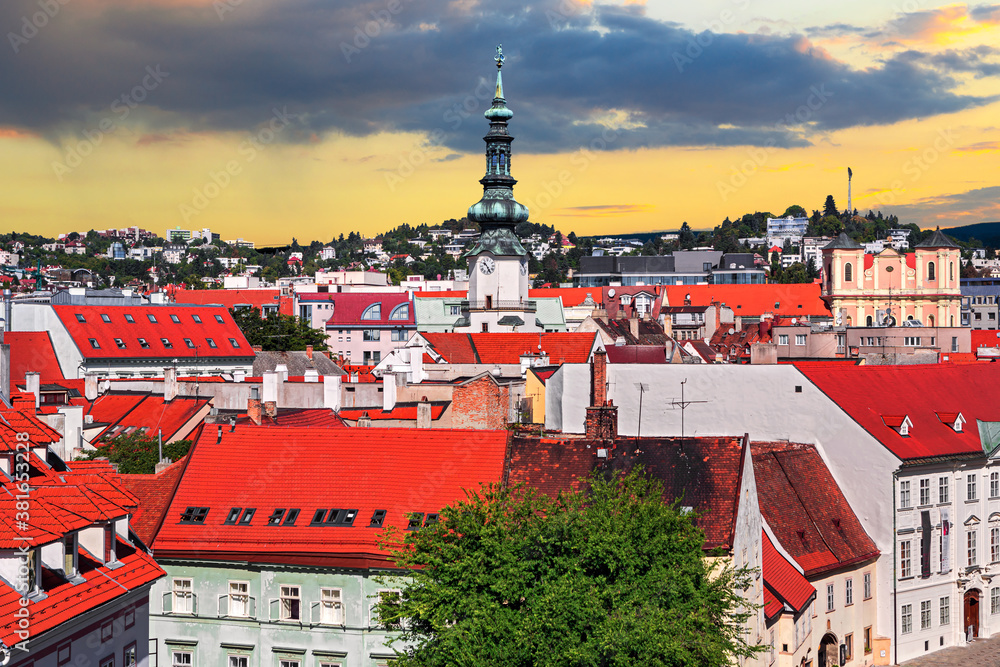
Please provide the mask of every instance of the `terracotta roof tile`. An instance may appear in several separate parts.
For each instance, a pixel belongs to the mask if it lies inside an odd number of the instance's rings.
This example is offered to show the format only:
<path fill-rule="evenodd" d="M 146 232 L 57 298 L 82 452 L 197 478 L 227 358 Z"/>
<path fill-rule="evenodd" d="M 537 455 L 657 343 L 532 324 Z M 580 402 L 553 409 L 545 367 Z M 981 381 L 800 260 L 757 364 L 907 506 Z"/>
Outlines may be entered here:
<path fill-rule="evenodd" d="M 481 333 L 473 334 L 451 333 L 425 333 L 421 334 L 435 352 L 442 356 L 446 363 L 465 364 L 519 364 L 521 354 L 535 354 L 540 350 L 549 356 L 550 364 L 589 362 L 591 353 L 598 338 L 597 333 L 560 333 L 536 334 L 524 333 Z"/>
<path fill-rule="evenodd" d="M 770 620 L 787 604 L 796 613 L 802 612 L 817 593 L 815 588 L 775 547 L 766 533 L 762 531 L 762 574 L 765 586 L 765 613 Z"/>

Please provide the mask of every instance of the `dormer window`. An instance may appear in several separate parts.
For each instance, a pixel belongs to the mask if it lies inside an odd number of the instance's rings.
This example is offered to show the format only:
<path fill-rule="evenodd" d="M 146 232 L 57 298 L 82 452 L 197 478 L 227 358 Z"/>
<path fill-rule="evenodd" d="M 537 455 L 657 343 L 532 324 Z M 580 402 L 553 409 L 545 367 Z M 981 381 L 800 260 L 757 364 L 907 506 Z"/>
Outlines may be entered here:
<path fill-rule="evenodd" d="M 69 533 L 64 538 L 64 574 L 67 579 L 75 577 L 77 573 L 78 565 L 78 556 L 77 533 Z"/>
<path fill-rule="evenodd" d="M 187 507 L 181 516 L 180 523 L 191 524 L 204 524 L 209 508 L 205 507 Z"/>
<path fill-rule="evenodd" d="M 957 433 L 962 433 L 963 425 L 966 421 L 961 413 L 956 413 L 936 412 L 937 416 L 942 423 L 951 428 Z"/>
<path fill-rule="evenodd" d="M 889 416 L 883 415 L 882 419 L 885 425 L 897 431 L 902 437 L 909 437 L 909 431 L 912 427 L 912 422 L 907 415 L 891 415 Z"/>

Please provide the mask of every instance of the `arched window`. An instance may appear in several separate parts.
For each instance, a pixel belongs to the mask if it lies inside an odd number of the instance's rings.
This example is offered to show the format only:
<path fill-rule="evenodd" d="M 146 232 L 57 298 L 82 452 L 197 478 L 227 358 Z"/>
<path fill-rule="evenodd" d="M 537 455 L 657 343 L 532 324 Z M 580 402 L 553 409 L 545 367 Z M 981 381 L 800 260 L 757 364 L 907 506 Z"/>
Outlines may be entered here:
<path fill-rule="evenodd" d="M 846 263 L 844 269 L 844 278 L 845 282 L 849 283 L 853 281 L 853 267 L 851 263 Z"/>
<path fill-rule="evenodd" d="M 935 319 L 933 315 L 929 315 L 928 318 L 928 326 L 933 327 L 935 326 Z"/>
<path fill-rule="evenodd" d="M 492 157 L 491 162 L 491 170 L 493 173 L 497 173 L 498 167 L 498 157 L 495 153 Z"/>
<path fill-rule="evenodd" d="M 935 262 L 929 262 L 927 266 L 927 280 L 932 281 L 936 280 L 935 266 Z"/>
<path fill-rule="evenodd" d="M 381 302 L 372 305 L 367 308 L 364 312 L 361 317 L 362 320 L 381 320 Z"/>
<path fill-rule="evenodd" d="M 505 173 L 506 169 L 506 156 L 503 152 L 499 156 L 500 173 Z"/>
<path fill-rule="evenodd" d="M 389 320 L 405 320 L 409 319 L 409 303 L 405 303 L 399 305 L 394 308 L 390 315 Z"/>
<path fill-rule="evenodd" d="M 950 262 L 949 265 L 949 279 L 950 281 L 954 281 L 954 262 Z"/>
<path fill-rule="evenodd" d="M 873 325 L 873 317 L 870 315 L 866 317 L 866 326 L 868 327 L 872 327 Z"/>

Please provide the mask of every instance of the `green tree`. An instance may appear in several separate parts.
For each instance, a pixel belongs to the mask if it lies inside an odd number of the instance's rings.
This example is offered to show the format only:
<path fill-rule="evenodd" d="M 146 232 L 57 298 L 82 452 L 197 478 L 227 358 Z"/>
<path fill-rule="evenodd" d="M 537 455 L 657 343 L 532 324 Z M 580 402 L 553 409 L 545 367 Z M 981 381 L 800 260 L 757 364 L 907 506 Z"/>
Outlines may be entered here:
<path fill-rule="evenodd" d="M 137 431 L 98 442 L 96 450 L 86 452 L 85 460 L 106 458 L 112 463 L 117 465 L 120 474 L 153 474 L 159 458 L 159 446 L 157 434 L 148 435 L 142 430 Z M 182 440 L 163 444 L 163 456 L 175 461 L 187 454 L 192 444 L 191 440 Z"/>
<path fill-rule="evenodd" d="M 262 318 L 260 308 L 251 308 L 230 309 L 231 314 L 250 344 L 261 346 L 264 351 L 304 351 L 309 344 L 316 350 L 326 350 L 326 332 L 314 328 L 306 321 L 295 317 L 278 313 L 271 313 Z"/>
<path fill-rule="evenodd" d="M 790 216 L 795 217 L 806 217 L 809 215 L 806 211 L 802 206 L 796 205 L 790 205 L 786 210 L 781 217 L 786 217 Z"/>
<path fill-rule="evenodd" d="M 413 642 L 413 648 L 399 653 L 399 667 L 456 665 L 535 667 L 572 665 L 713 667 L 731 664 L 740 656 L 753 656 L 763 648 L 747 644 L 742 625 L 752 613 L 737 592 L 750 584 L 750 570 L 735 570 L 704 558 L 704 534 L 681 509 L 679 502 L 664 504 L 662 486 L 639 471 L 604 478 L 595 474 L 588 481 L 588 492 L 566 492 L 553 499 L 527 487 L 504 488 L 487 486 L 442 511 L 440 521 L 400 537 L 401 531 L 388 529 L 383 542 L 397 564 L 408 570 L 411 578 L 398 596 L 385 596 L 376 602 L 376 611 L 384 624 L 402 629 L 395 642 Z"/>
<path fill-rule="evenodd" d="M 695 235 L 686 221 L 684 221 L 679 231 L 679 239 L 678 239 L 680 248 L 686 250 L 692 249 L 695 245 L 696 241 Z"/>
<path fill-rule="evenodd" d="M 824 207 L 823 216 L 839 216 L 839 213 L 836 207 L 835 201 L 833 195 L 828 195 L 825 200 Z"/>

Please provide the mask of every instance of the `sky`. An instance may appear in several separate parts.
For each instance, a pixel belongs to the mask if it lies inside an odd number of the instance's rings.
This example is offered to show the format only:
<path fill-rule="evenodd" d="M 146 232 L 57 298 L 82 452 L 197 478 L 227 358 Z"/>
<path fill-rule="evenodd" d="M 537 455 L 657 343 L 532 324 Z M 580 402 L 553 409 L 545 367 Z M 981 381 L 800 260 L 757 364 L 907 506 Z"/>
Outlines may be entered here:
<path fill-rule="evenodd" d="M 167 229 L 211 229 L 224 239 L 245 238 L 262 245 L 330 239 L 353 230 L 372 235 L 404 223 L 415 225 L 461 217 L 482 194 L 484 117 L 493 95 L 495 45 L 503 43 L 504 91 L 512 118 L 514 195 L 531 210 L 531 221 L 584 235 L 677 229 L 683 221 L 700 230 L 755 210 L 780 214 L 792 203 L 818 210 L 829 193 L 846 208 L 850 166 L 853 208 L 897 214 L 903 223 L 947 227 L 1000 219 L 1000 3 L 945 4 L 922 0 L 811 2 L 776 0 L 667 1 L 493 0 L 3 0 L 0 9 L 0 168 L 0 230 L 50 234 L 138 226 L 164 236 Z"/>

